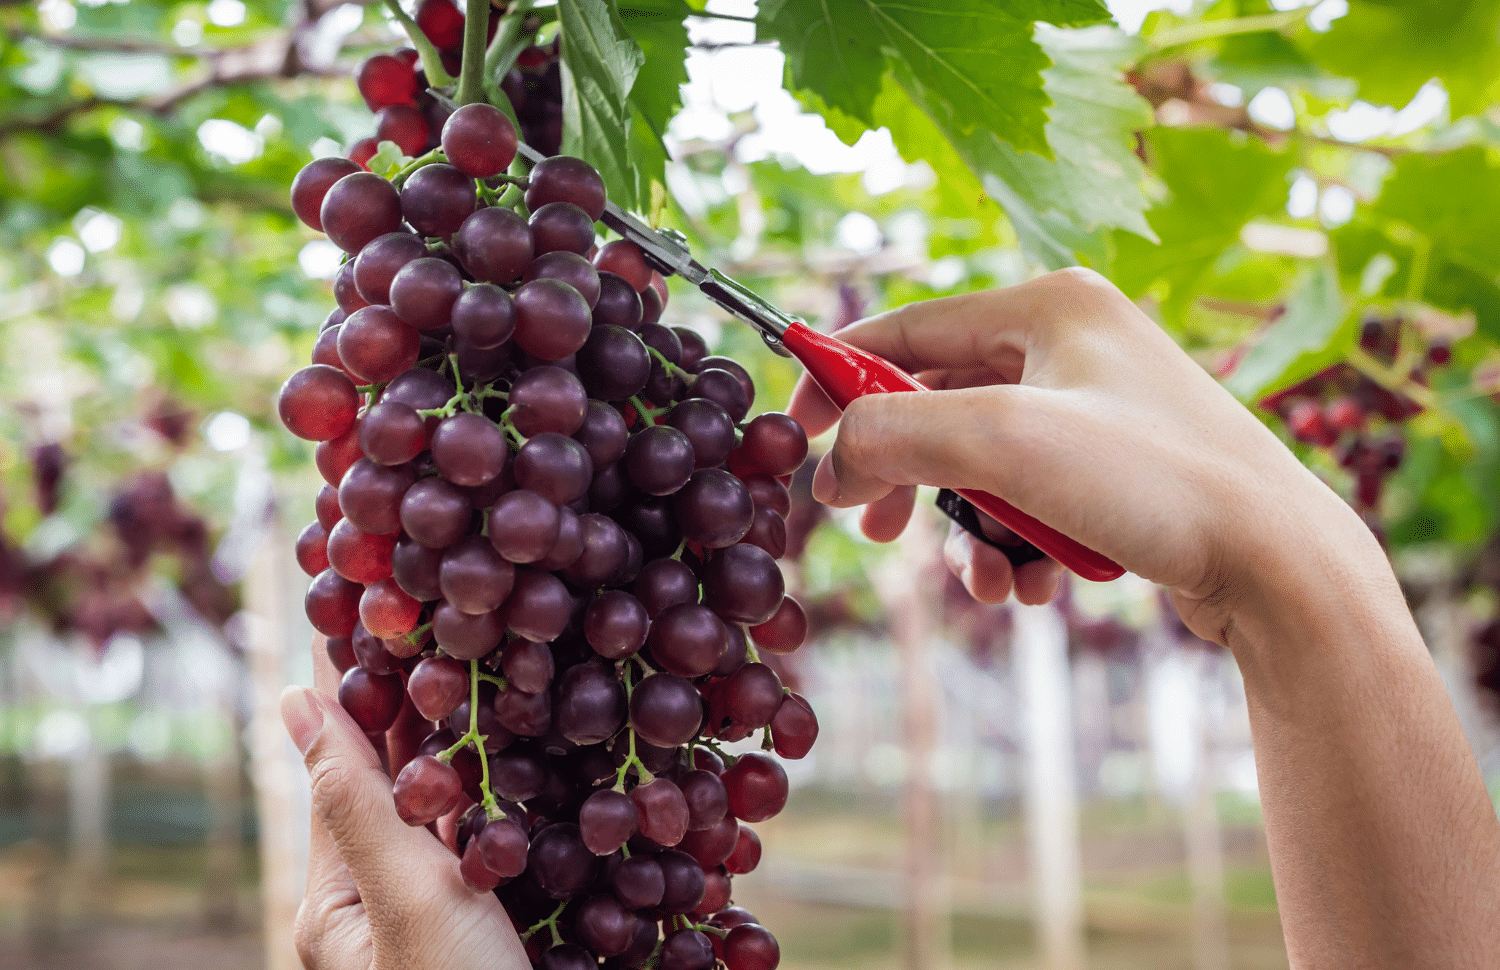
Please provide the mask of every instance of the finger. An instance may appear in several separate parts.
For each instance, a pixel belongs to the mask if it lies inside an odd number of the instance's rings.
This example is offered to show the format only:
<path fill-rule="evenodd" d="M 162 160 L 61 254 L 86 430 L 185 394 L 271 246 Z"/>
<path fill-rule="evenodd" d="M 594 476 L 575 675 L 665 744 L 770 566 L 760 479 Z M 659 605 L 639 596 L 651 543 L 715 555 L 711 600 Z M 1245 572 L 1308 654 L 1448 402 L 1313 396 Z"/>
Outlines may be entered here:
<path fill-rule="evenodd" d="M 1017 600 L 1026 605 L 1040 605 L 1051 601 L 1057 592 L 1061 578 L 1062 568 L 1057 562 L 1049 558 L 1023 564 L 1014 570 L 1014 592 Z"/>
<path fill-rule="evenodd" d="M 806 374 L 800 377 L 789 402 L 787 413 L 802 425 L 810 439 L 817 437 L 837 422 L 842 412 L 819 386 Z"/>
<path fill-rule="evenodd" d="M 1062 270 L 1016 286 L 912 303 L 858 322 L 840 331 L 838 338 L 883 357 L 911 372 L 937 368 L 964 368 L 986 365 L 999 370 L 1008 381 L 1018 380 L 1027 347 L 1063 321 L 1088 319 L 1112 304 L 1118 306 L 1119 292 L 1099 275 L 1085 270 Z"/>
<path fill-rule="evenodd" d="M 922 371 L 914 375 L 920 383 L 933 390 L 945 390 L 993 385 L 1005 382 L 1000 374 L 990 366 L 972 368 L 944 369 Z"/>
<path fill-rule="evenodd" d="M 882 498 L 866 506 L 860 521 L 861 530 L 866 537 L 876 542 L 891 542 L 904 531 L 914 508 L 916 497 L 916 488 L 909 486 L 901 486 L 893 489 Z"/>
<path fill-rule="evenodd" d="M 322 821 L 314 811 L 310 821 L 310 836 L 308 870 L 308 895 L 316 898 L 320 895 L 354 889 L 353 880 L 338 853 L 337 848 Z M 311 644 L 314 684 L 316 689 L 329 697 L 336 697 L 341 676 L 328 656 L 326 638 L 315 634 Z"/>
<path fill-rule="evenodd" d="M 391 793 L 391 783 L 367 737 L 337 702 L 318 692 L 290 686 L 282 694 L 282 717 L 294 742 L 303 754 L 310 775 L 314 813 L 321 821 L 364 898 L 422 899 L 422 893 L 413 891 L 413 882 L 440 872 L 446 853 L 430 833 L 406 825 L 397 815 Z"/>
<path fill-rule="evenodd" d="M 943 550 L 946 563 L 976 600 L 986 603 L 1000 603 L 1012 592 L 1014 574 L 1010 562 L 1000 550 L 979 541 L 955 524 L 951 525 Z"/>

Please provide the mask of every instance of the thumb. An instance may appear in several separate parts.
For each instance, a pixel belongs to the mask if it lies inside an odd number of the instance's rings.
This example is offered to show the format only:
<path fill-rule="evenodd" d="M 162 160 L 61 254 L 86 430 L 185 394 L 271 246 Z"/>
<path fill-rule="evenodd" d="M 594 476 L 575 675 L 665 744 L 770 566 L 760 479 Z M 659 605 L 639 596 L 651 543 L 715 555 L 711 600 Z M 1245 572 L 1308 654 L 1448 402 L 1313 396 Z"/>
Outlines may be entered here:
<path fill-rule="evenodd" d="M 282 693 L 281 712 L 286 729 L 303 755 L 310 777 L 313 812 L 321 819 L 364 899 L 389 901 L 421 897 L 411 891 L 415 873 L 431 870 L 428 861 L 434 851 L 446 854 L 426 830 L 409 827 L 398 816 L 392 799 L 392 782 L 382 769 L 380 759 L 363 732 L 336 701 L 317 691 L 291 685 Z"/>
<path fill-rule="evenodd" d="M 857 399 L 844 412 L 834 445 L 818 465 L 813 484 L 814 497 L 827 504 L 846 508 L 879 500 L 897 486 L 930 485 L 953 488 L 977 488 L 1002 494 L 1014 486 L 1015 468 L 1023 466 L 1036 440 L 1042 440 L 1053 407 L 1047 390 L 1020 385 L 995 385 L 952 390 L 903 392 L 871 395 Z"/>

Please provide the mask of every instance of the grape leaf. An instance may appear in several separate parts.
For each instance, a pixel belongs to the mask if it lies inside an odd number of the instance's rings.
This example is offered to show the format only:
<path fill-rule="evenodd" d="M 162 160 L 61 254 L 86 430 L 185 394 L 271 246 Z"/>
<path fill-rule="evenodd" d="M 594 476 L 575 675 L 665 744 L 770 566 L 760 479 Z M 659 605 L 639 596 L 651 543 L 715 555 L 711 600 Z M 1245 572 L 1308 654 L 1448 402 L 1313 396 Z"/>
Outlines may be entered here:
<path fill-rule="evenodd" d="M 629 0 L 629 5 L 619 10 L 629 32 L 641 49 L 644 59 L 628 96 L 633 113 L 629 142 L 636 183 L 637 205 L 643 207 L 649 203 L 651 182 L 665 183 L 664 169 L 668 154 L 662 139 L 669 123 L 681 106 L 680 86 L 688 82 L 685 61 L 688 38 L 685 19 L 693 11 L 684 0 Z"/>
<path fill-rule="evenodd" d="M 1399 219 L 1420 232 L 1452 258 L 1467 263 L 1493 276 L 1500 275 L 1500 236 L 1495 231 L 1494 214 L 1500 211 L 1500 166 L 1491 165 L 1484 147 L 1472 147 L 1437 155 L 1410 154 L 1398 160 L 1373 210 L 1378 215 Z"/>
<path fill-rule="evenodd" d="M 1401 107 L 1408 103 L 1422 85 L 1434 77 L 1442 81 L 1450 96 L 1454 116 L 1477 112 L 1494 98 L 1500 83 L 1500 0 L 1449 0 L 1437 3 L 1393 2 L 1389 0 L 1350 0 L 1348 14 L 1334 22 L 1331 30 L 1311 42 L 1310 51 L 1326 70 L 1357 80 L 1361 99 Z"/>
<path fill-rule="evenodd" d="M 827 0 L 767 0 L 760 5 L 758 36 L 778 40 L 796 86 L 815 91 L 827 104 L 873 128 L 877 126 L 872 111 L 887 65 L 900 63 L 942 109 L 958 134 L 967 135 L 982 127 L 1021 149 L 1049 153 L 1045 136 L 1047 99 L 1040 74 L 1048 65 L 1047 55 L 1032 37 L 1036 20 L 1069 27 L 1107 20 L 1107 10 L 1096 0 L 1031 0 L 1002 6 L 983 0 Z"/>
<path fill-rule="evenodd" d="M 626 99 L 645 57 L 623 24 L 614 0 L 560 0 L 558 7 L 561 30 L 560 58 L 563 84 L 564 153 L 584 158 L 601 172 L 609 198 L 626 208 L 636 205 L 636 183 L 631 168 L 629 148 L 630 114 Z"/>
<path fill-rule="evenodd" d="M 1286 202 L 1292 158 L 1273 151 L 1260 142 L 1217 130 L 1155 129 L 1148 138 L 1149 153 L 1172 198 L 1149 214 L 1149 222 L 1161 242 L 1154 244 L 1138 236 L 1116 233 L 1113 280 L 1128 294 L 1135 297 L 1157 282 L 1165 283 L 1170 290 L 1169 302 L 1180 303 L 1190 298 L 1225 250 L 1236 244 L 1243 227 L 1251 218 L 1280 210 Z"/>
<path fill-rule="evenodd" d="M 1309 376 L 1342 359 L 1355 337 L 1354 318 L 1348 316 L 1339 285 L 1339 276 L 1335 267 L 1325 261 L 1314 265 L 1289 295 L 1285 311 L 1251 348 L 1224 382 L 1224 386 L 1242 400 L 1253 400 L 1275 386 L 1289 384 Z"/>

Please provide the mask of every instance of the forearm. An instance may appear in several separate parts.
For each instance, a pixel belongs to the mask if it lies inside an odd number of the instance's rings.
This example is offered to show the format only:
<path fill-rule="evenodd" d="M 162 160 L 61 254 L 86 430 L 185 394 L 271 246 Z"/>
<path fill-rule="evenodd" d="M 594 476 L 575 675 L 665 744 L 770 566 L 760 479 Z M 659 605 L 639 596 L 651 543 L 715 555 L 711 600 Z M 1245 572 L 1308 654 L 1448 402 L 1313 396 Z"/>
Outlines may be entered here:
<path fill-rule="evenodd" d="M 1310 523 L 1283 561 L 1262 561 L 1262 580 L 1245 592 L 1243 604 L 1234 610 L 1227 638 L 1244 673 L 1270 857 L 1291 964 L 1300 968 L 1492 967 L 1500 948 L 1500 826 L 1450 701 L 1383 556 L 1358 521 L 1323 508 L 1323 522 Z"/>

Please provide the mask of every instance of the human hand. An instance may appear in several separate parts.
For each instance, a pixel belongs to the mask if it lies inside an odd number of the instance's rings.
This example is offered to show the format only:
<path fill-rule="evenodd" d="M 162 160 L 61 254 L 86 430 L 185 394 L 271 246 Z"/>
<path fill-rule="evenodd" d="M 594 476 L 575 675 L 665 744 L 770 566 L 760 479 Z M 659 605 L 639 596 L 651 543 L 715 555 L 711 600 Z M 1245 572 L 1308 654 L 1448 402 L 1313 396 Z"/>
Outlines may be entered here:
<path fill-rule="evenodd" d="M 819 464 L 813 482 L 814 497 L 836 507 L 866 506 L 861 527 L 870 538 L 887 542 L 901 532 L 911 513 L 917 484 L 987 490 L 1146 578 L 1168 586 L 1186 623 L 1201 636 L 1221 643 L 1234 604 L 1286 551 L 1321 531 L 1374 548 L 1367 529 L 1337 496 L 1308 472 L 1278 440 L 1117 289 L 1090 270 L 1063 270 L 1015 287 L 916 303 L 865 320 L 840 332 L 838 337 L 906 368 L 933 391 L 871 395 L 854 401 L 842 417 L 835 445 Z M 949 564 L 978 599 L 997 602 L 1013 590 L 1022 602 L 1043 602 L 1054 593 L 1059 567 L 1048 560 L 1013 569 L 1000 552 L 955 529 L 944 549 Z M 840 420 L 839 411 L 805 376 L 788 409 L 814 437 Z"/>
<path fill-rule="evenodd" d="M 460 877 L 458 856 L 427 829 L 405 825 L 394 808 L 391 777 L 382 769 L 380 754 L 335 698 L 340 677 L 326 655 L 323 638 L 313 642 L 316 690 L 289 686 L 282 695 L 282 718 L 292 739 L 303 754 L 311 777 L 313 814 L 307 887 L 296 920 L 295 944 L 304 965 L 311 970 L 529 970 L 530 964 L 510 920 L 495 895 L 470 891 Z M 426 725 L 404 713 L 386 739 L 376 739 L 387 745 L 393 774 L 416 752 L 412 728 Z"/>

